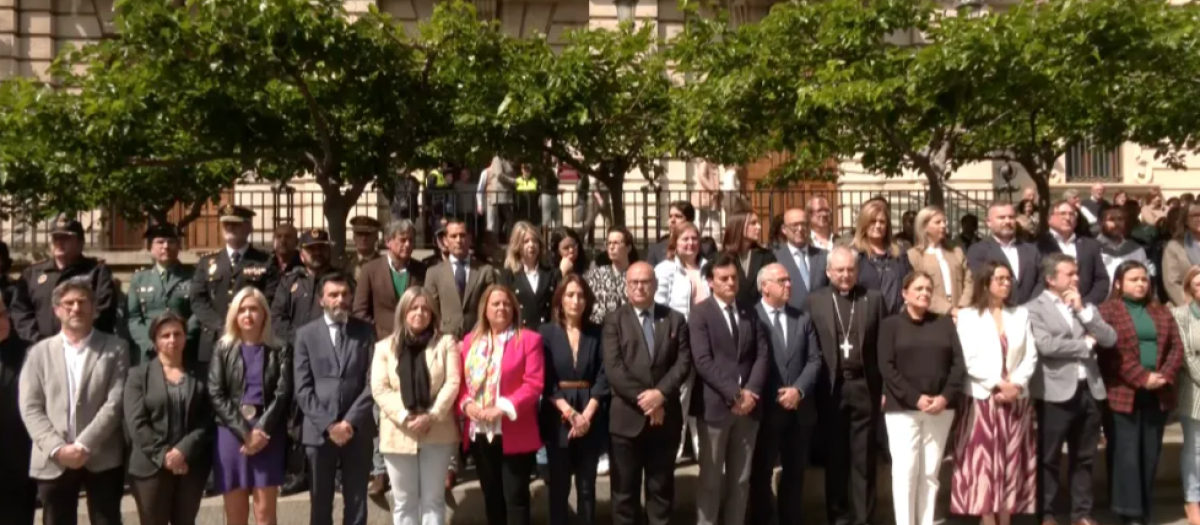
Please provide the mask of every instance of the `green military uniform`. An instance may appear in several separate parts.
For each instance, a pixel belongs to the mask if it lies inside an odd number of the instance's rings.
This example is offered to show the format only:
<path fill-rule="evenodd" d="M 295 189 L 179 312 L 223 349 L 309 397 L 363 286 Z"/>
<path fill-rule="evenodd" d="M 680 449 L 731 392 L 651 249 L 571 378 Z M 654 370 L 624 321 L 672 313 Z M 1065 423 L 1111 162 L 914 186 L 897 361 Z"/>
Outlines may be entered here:
<path fill-rule="evenodd" d="M 361 267 L 367 263 L 380 257 L 379 249 L 377 249 L 367 256 L 360 256 L 357 252 L 353 251 L 347 254 L 342 265 L 343 270 L 349 275 L 353 276 L 355 283 L 361 281 L 360 276 Z M 380 222 L 374 218 L 366 216 L 357 216 L 349 220 L 352 230 L 355 235 L 363 234 L 368 235 L 374 235 L 379 233 L 381 226 Z"/>
<path fill-rule="evenodd" d="M 189 321 L 189 347 L 194 342 L 193 338 L 189 294 L 193 272 L 178 264 L 164 268 L 156 265 L 139 270 L 132 277 L 127 295 L 127 317 L 128 329 L 133 345 L 138 351 L 134 357 L 134 366 L 142 358 L 151 358 L 154 354 L 154 346 L 149 335 L 149 328 L 154 319 L 166 312 L 170 311 Z"/>

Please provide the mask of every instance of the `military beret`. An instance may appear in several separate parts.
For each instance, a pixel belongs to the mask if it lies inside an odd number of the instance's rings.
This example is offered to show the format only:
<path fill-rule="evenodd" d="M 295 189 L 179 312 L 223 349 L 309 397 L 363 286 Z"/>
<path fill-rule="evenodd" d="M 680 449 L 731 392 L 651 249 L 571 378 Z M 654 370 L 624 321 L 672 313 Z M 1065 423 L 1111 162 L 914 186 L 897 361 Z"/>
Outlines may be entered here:
<path fill-rule="evenodd" d="M 357 216 L 349 220 L 353 233 L 378 233 L 381 228 L 380 222 L 374 218 L 367 216 Z"/>
<path fill-rule="evenodd" d="M 84 237 L 84 230 L 81 222 L 71 217 L 64 213 L 57 216 L 53 223 L 51 231 L 51 236 L 74 236 L 81 239 Z"/>
<path fill-rule="evenodd" d="M 225 223 L 240 223 L 247 222 L 251 219 L 256 216 L 255 212 L 248 208 L 241 206 L 226 204 L 219 209 L 220 222 Z"/>
<path fill-rule="evenodd" d="M 302 247 L 306 247 L 318 244 L 330 244 L 330 239 L 328 233 L 322 229 L 312 229 L 304 232 L 300 237 L 300 244 Z"/>

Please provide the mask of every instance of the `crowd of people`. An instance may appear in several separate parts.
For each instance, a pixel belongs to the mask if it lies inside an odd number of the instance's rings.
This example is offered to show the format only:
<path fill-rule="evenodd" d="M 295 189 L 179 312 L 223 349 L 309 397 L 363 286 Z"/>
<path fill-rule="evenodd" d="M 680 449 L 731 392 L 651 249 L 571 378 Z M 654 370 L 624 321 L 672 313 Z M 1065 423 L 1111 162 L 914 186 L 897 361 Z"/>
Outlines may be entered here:
<path fill-rule="evenodd" d="M 279 491 L 309 489 L 312 524 L 333 524 L 334 492 L 342 491 L 345 524 L 366 524 L 368 497 L 391 489 L 396 525 L 445 523 L 446 489 L 467 458 L 475 463 L 489 524 L 531 523 L 530 483 L 544 454 L 551 524 L 568 524 L 571 486 L 575 489 L 575 522 L 596 523 L 596 477 L 609 471 L 614 524 L 668 524 L 675 510 L 675 462 L 689 448 L 699 467 L 696 516 L 700 524 L 799 523 L 811 442 L 822 442 L 827 523 L 868 525 L 876 513 L 876 464 L 889 457 L 897 525 L 933 525 L 943 457 L 951 455 L 950 512 L 1007 525 L 1015 514 L 1035 514 L 1047 525 L 1067 515 L 1072 525 L 1093 525 L 1092 471 L 1103 434 L 1110 473 L 1111 509 L 1130 525 L 1148 524 L 1164 427 L 1176 408 L 1184 426 L 1183 489 L 1189 523 L 1200 521 L 1200 359 L 1200 203 L 1169 204 L 1153 193 L 1140 211 L 1132 198 L 1109 204 L 1098 186 L 1087 201 L 1070 192 L 1041 218 L 1024 204 L 992 203 L 987 210 L 988 236 L 981 238 L 965 216 L 958 236 L 951 236 L 947 214 L 933 206 L 902 216 L 900 232 L 893 232 L 891 204 L 879 197 L 861 206 L 851 235 L 838 236 L 825 197 L 786 211 L 764 246 L 760 219 L 750 209 L 727 215 L 721 240 L 702 235 L 691 201 L 670 202 L 669 233 L 641 256 L 628 229 L 611 227 L 595 260 L 576 231 L 557 227 L 547 242 L 536 225 L 515 221 L 506 250 L 473 241 L 469 225 L 451 218 L 437 229 L 439 250 L 424 262 L 412 259 L 417 229 L 410 220 L 352 219 L 356 252 L 344 265 L 335 263 L 326 231 L 280 228 L 271 254 L 250 245 L 253 211 L 232 205 L 220 209 L 225 248 L 203 257 L 190 275 L 180 266 L 178 230 L 165 224 L 145 234 L 155 265 L 134 275 L 124 309 L 107 266 L 84 255 L 81 224 L 61 217 L 52 230 L 52 257 L 0 286 L 0 491 L 6 499 L 0 522 L 31 524 L 38 499 L 47 525 L 75 524 L 81 488 L 93 524 L 120 524 L 120 500 L 127 480 L 142 524 L 194 524 L 204 493 L 222 494 L 227 524 L 275 523 Z M 1057 505 L 1063 444 L 1069 457 L 1066 505 Z"/>

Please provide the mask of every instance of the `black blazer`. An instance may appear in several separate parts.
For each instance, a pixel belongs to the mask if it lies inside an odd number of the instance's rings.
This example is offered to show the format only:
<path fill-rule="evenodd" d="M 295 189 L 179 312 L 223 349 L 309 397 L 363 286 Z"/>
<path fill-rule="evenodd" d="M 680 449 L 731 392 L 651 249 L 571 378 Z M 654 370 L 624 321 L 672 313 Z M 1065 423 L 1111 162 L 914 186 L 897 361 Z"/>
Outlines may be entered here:
<path fill-rule="evenodd" d="M 632 305 L 627 303 L 606 316 L 603 327 L 602 344 L 604 366 L 612 394 L 610 405 L 610 432 L 614 435 L 630 438 L 637 437 L 649 421 L 637 404 L 637 396 L 646 390 L 657 388 L 666 398 L 664 426 L 671 432 L 680 432 L 683 422 L 683 414 L 680 399 L 680 389 L 691 373 L 692 365 L 687 323 L 681 314 L 666 306 L 655 304 L 653 308 L 655 353 L 652 359 L 646 346 L 641 324 Z"/>
<path fill-rule="evenodd" d="M 868 290 L 857 285 L 852 291 L 855 308 L 853 323 L 857 328 L 858 340 L 851 343 L 860 351 L 869 388 L 874 397 L 882 396 L 882 382 L 878 364 L 877 350 L 880 326 L 885 316 L 885 309 L 882 295 L 876 290 Z M 824 366 L 826 370 L 827 387 L 831 390 L 835 388 L 840 378 L 841 351 L 840 346 L 842 341 L 837 338 L 837 320 L 834 303 L 835 288 L 829 287 L 809 295 L 810 307 L 806 310 L 811 313 L 824 359 Z M 845 320 L 848 326 L 851 321 Z"/>
<path fill-rule="evenodd" d="M 857 284 L 862 287 L 879 291 L 884 300 L 885 314 L 892 314 L 901 310 L 904 302 L 902 294 L 902 282 L 912 270 L 911 264 L 906 254 L 906 250 L 902 248 L 899 256 L 891 257 L 891 261 L 882 273 L 868 260 L 868 256 L 860 252 L 857 257 Z M 884 283 L 889 280 L 894 281 L 895 285 L 890 293 L 884 293 Z"/>
<path fill-rule="evenodd" d="M 753 310 L 755 306 L 762 298 L 757 286 L 757 276 L 760 269 L 769 264 L 776 262 L 775 255 L 770 251 L 757 246 L 751 249 L 748 271 L 743 271 L 740 260 L 736 264 L 738 275 L 739 285 L 736 303 L 740 310 Z"/>
<path fill-rule="evenodd" d="M 765 407 L 764 416 L 766 420 L 784 420 L 794 417 L 799 423 L 810 424 L 816 423 L 816 393 L 822 365 L 821 349 L 815 328 L 809 315 L 789 304 L 784 307 L 780 322 L 787 334 L 786 345 L 774 329 L 771 317 L 761 303 L 754 312 L 767 329 L 769 336 L 770 356 L 768 360 L 768 372 L 763 392 L 758 403 Z M 794 411 L 785 410 L 777 401 L 779 388 L 792 387 L 800 391 L 802 398 L 799 408 Z"/>
<path fill-rule="evenodd" d="M 213 408 L 202 376 L 190 367 L 184 371 L 190 387 L 185 393 L 186 407 L 183 438 L 174 443 L 167 441 L 170 409 L 166 378 L 160 361 L 155 358 L 130 370 L 125 385 L 123 403 L 125 430 L 131 444 L 129 456 L 129 473 L 136 477 L 151 477 L 164 468 L 165 454 L 174 447 L 184 454 L 188 465 L 189 474 L 196 473 L 206 477 L 211 464 L 213 434 L 215 430 Z"/>
<path fill-rule="evenodd" d="M 536 331 L 541 325 L 551 322 L 551 302 L 556 289 L 562 278 L 561 272 L 558 268 L 552 269 L 542 264 L 538 269 L 538 284 L 536 290 L 532 288 L 524 271 L 514 273 L 506 268 L 499 271 L 497 277 L 497 282 L 506 286 L 513 290 L 519 304 L 522 324 L 525 328 Z"/>
<path fill-rule="evenodd" d="M 785 243 L 774 251 L 774 255 L 777 261 L 785 267 L 791 282 L 792 292 L 787 305 L 802 311 L 807 301 L 808 295 L 812 292 L 830 286 L 826 270 L 827 262 L 827 252 L 810 244 L 802 248 L 808 257 L 809 276 L 811 287 L 806 287 L 792 253 L 792 245 Z"/>
<path fill-rule="evenodd" d="M 768 367 L 769 346 L 767 329 L 760 326 L 757 313 L 752 309 L 738 309 L 738 321 L 736 338 L 729 330 L 725 315 L 713 296 L 693 307 L 689 320 L 690 340 L 698 391 L 692 397 L 690 414 L 710 423 L 720 423 L 732 416 L 731 408 L 735 403 L 741 390 L 746 389 L 762 398 Z M 761 415 L 761 407 L 757 405 L 751 415 L 755 420 Z"/>
<path fill-rule="evenodd" d="M 0 430 L 0 475 L 12 475 L 21 476 L 17 479 L 26 479 L 30 464 L 32 441 L 21 417 L 18 399 L 20 375 L 30 344 L 19 338 L 14 326 L 10 331 L 8 338 L 0 342 Z"/>
<path fill-rule="evenodd" d="M 600 343 L 602 334 L 600 325 L 586 323 L 581 332 L 577 356 L 574 357 L 565 330 L 555 322 L 541 325 L 539 332 L 542 337 L 545 356 L 543 405 L 538 414 L 543 442 L 548 446 L 568 447 L 570 426 L 561 419 L 561 413 L 556 406 L 558 400 L 564 400 L 579 412 L 583 412 L 591 400 L 595 399 L 599 404 L 587 435 L 580 439 L 588 445 L 603 446 L 607 440 L 610 389 L 605 371 Z M 560 381 L 587 381 L 590 385 L 590 389 L 560 389 Z"/>
<path fill-rule="evenodd" d="M 1099 305 L 1107 299 L 1110 292 L 1110 278 L 1102 258 L 1102 248 L 1098 241 L 1092 238 L 1076 235 L 1074 241 L 1079 282 L 1079 292 L 1085 304 Z M 1039 257 L 1056 253 L 1061 253 L 1061 248 L 1050 232 L 1039 239 L 1038 245 Z M 1039 279 L 1037 295 L 1041 293 L 1045 286 L 1044 279 Z"/>
<path fill-rule="evenodd" d="M 374 402 L 371 391 L 370 378 L 375 338 L 374 326 L 351 316 L 346 324 L 342 350 L 335 349 L 323 316 L 299 328 L 297 334 L 294 356 L 294 399 L 303 414 L 302 443 L 311 446 L 323 445 L 327 437 L 327 428 L 336 422 L 348 421 L 354 429 L 354 438 L 372 439 L 377 431 L 373 413 Z"/>
<path fill-rule="evenodd" d="M 1019 266 L 1016 270 L 1018 274 L 1018 278 L 1012 289 L 1012 302 L 1017 305 L 1023 305 L 1038 295 L 1043 287 L 1040 269 L 1040 255 L 1035 245 L 1018 240 L 1014 243 L 1018 251 Z M 989 261 L 998 261 L 1007 264 L 1008 260 L 1005 256 L 999 244 L 994 237 L 990 236 L 971 245 L 967 252 L 967 261 L 972 274 L 978 276 L 983 265 Z"/>
<path fill-rule="evenodd" d="M 286 418 L 292 402 L 293 371 L 292 362 L 292 349 L 290 345 L 275 346 L 265 345 L 266 361 L 263 372 L 263 393 L 265 406 L 255 425 L 251 427 L 240 411 L 241 403 L 245 387 L 245 368 L 239 344 L 226 344 L 218 342 L 213 354 L 213 361 L 209 364 L 207 388 L 213 407 L 216 423 L 230 429 L 240 441 L 245 442 L 247 436 L 253 429 L 259 429 L 273 439 L 284 439 Z"/>

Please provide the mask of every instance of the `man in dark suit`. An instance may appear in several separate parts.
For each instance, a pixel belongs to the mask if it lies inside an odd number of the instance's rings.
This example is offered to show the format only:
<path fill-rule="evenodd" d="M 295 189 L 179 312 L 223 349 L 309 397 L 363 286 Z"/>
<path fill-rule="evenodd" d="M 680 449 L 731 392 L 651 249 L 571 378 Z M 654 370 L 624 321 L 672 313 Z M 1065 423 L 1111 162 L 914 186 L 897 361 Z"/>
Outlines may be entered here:
<path fill-rule="evenodd" d="M 967 253 L 968 265 L 973 273 L 981 272 L 984 262 L 993 261 L 1006 263 L 1012 270 L 1016 281 L 1012 289 L 1013 299 L 1016 304 L 1021 305 L 1031 300 L 1041 291 L 1042 285 L 1040 275 L 1040 256 L 1036 246 L 1019 240 L 1016 236 L 1016 214 L 1012 203 L 994 202 L 989 206 L 987 221 L 991 236 L 972 245 Z"/>
<path fill-rule="evenodd" d="M 311 520 L 312 525 L 333 525 L 334 476 L 337 470 L 342 470 L 343 522 L 347 525 L 365 525 L 367 521 L 367 484 L 372 465 L 372 440 L 376 433 L 370 384 L 370 372 L 375 335 L 370 324 L 350 316 L 351 287 L 347 277 L 333 272 L 322 279 L 321 292 L 322 317 L 303 326 L 297 333 L 294 362 L 296 399 L 304 416 L 302 440 L 306 447 L 312 473 Z"/>
<path fill-rule="evenodd" d="M 788 241 L 774 251 L 775 258 L 785 268 L 791 283 L 791 293 L 787 304 L 796 309 L 803 309 L 811 292 L 827 287 L 829 283 L 825 271 L 827 252 L 812 245 L 807 212 L 801 208 L 791 208 L 784 213 L 784 232 Z"/>
<path fill-rule="evenodd" d="M 470 257 L 471 236 L 465 223 L 456 219 L 447 225 L 446 241 L 450 252 L 450 258 L 427 271 L 425 289 L 430 293 L 434 309 L 440 313 L 442 332 L 460 338 L 474 327 L 477 319 L 479 302 L 485 289 L 496 282 L 496 271 L 492 266 Z"/>
<path fill-rule="evenodd" d="M 1102 258 L 1102 248 L 1098 241 L 1090 237 L 1076 235 L 1078 212 L 1069 202 L 1063 200 L 1055 203 L 1051 208 L 1048 223 L 1050 231 L 1038 241 L 1038 247 L 1041 258 L 1058 252 L 1073 257 L 1077 264 L 1078 291 L 1084 304 L 1097 305 L 1106 300 L 1110 292 L 1110 279 Z"/>
<path fill-rule="evenodd" d="M 415 242 L 416 228 L 410 220 L 398 220 L 387 224 L 385 235 L 386 252 L 384 257 L 379 257 L 364 264 L 360 271 L 360 280 L 355 291 L 353 311 L 355 316 L 375 325 L 377 341 L 392 335 L 395 312 L 400 299 L 408 288 L 424 285 L 426 275 L 425 265 L 411 258 Z"/>
<path fill-rule="evenodd" d="M 646 260 L 652 267 L 666 259 L 666 252 L 669 241 L 670 235 L 678 225 L 695 222 L 695 209 L 691 203 L 685 200 L 673 201 L 669 206 L 668 225 L 667 235 L 652 244 L 648 247 Z"/>
<path fill-rule="evenodd" d="M 195 355 L 188 356 L 190 362 L 200 362 L 204 370 L 211 359 L 213 347 L 223 332 L 229 304 L 237 292 L 247 286 L 253 286 L 263 292 L 269 303 L 273 300 L 279 281 L 278 269 L 272 262 L 272 255 L 257 249 L 248 242 L 253 228 L 252 222 L 255 214 L 252 210 L 240 206 L 224 205 L 219 210 L 225 245 L 220 251 L 200 258 L 193 275 L 189 295 L 193 314 L 201 326 L 198 350 Z"/>
<path fill-rule="evenodd" d="M 712 290 L 712 296 L 694 307 L 688 322 L 694 366 L 696 370 L 698 394 L 692 397 L 691 414 L 698 418 L 700 476 L 697 497 L 699 525 L 738 525 L 744 522 L 751 471 L 751 465 L 761 412 L 756 404 L 762 396 L 768 367 L 768 335 L 754 311 L 741 308 L 736 304 L 739 282 L 736 258 L 724 253 L 703 270 Z"/>
<path fill-rule="evenodd" d="M 883 298 L 878 290 L 869 290 L 857 285 L 857 256 L 849 248 L 837 246 L 829 254 L 827 272 L 831 287 L 810 294 L 808 311 L 812 316 L 827 373 L 822 376 L 824 383 L 819 390 L 820 416 L 824 438 L 827 442 L 827 456 L 825 460 L 825 480 L 828 523 L 832 525 L 866 525 L 871 523 L 876 503 L 875 489 L 877 446 L 876 434 L 881 413 L 882 381 L 877 362 L 878 331 L 885 312 Z"/>
<path fill-rule="evenodd" d="M 19 380 L 30 344 L 20 339 L 13 327 L 5 301 L 7 297 L 0 301 L 0 428 L 5 429 L 0 435 L 0 494 L 4 495 L 6 519 L 0 517 L 0 521 L 16 525 L 34 525 L 38 484 L 29 476 L 32 442 L 21 416 L 18 400 L 19 394 Z"/>
<path fill-rule="evenodd" d="M 675 459 L 681 434 L 684 414 L 680 401 L 680 388 L 691 372 L 691 357 L 688 326 L 681 314 L 652 300 L 656 285 L 653 268 L 646 262 L 632 264 L 626 273 L 626 290 L 629 302 L 609 314 L 604 321 L 602 342 L 604 365 L 612 394 L 610 411 L 612 503 L 613 525 L 633 525 L 642 523 L 641 497 L 645 483 L 647 525 L 669 525 L 673 512 Z"/>
<path fill-rule="evenodd" d="M 754 453 L 750 482 L 750 503 L 747 522 L 753 524 L 770 523 L 772 511 L 772 475 L 776 459 L 781 457 L 780 496 L 776 505 L 779 525 L 800 525 L 802 521 L 801 499 L 795 495 L 803 494 L 804 473 L 807 467 L 811 435 L 817 420 L 815 399 L 809 399 L 816 392 L 821 366 L 821 353 L 816 331 L 808 314 L 788 303 L 794 294 L 789 273 L 782 264 L 771 264 L 759 271 L 758 284 L 764 300 L 755 308 L 758 318 L 769 331 L 770 354 L 768 360 L 768 372 L 761 401 L 763 414 Z"/>

